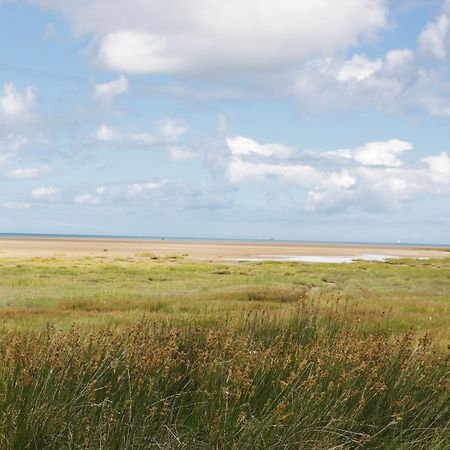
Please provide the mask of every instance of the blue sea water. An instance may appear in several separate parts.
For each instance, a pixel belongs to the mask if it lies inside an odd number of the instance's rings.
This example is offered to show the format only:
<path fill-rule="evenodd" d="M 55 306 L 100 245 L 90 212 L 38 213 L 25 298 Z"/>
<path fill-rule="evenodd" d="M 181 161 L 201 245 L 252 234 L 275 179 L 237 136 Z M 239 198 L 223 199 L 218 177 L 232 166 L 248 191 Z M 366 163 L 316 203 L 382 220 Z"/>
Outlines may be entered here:
<path fill-rule="evenodd" d="M 157 240 L 178 241 L 197 241 L 238 242 L 247 243 L 251 242 L 258 243 L 271 243 L 314 244 L 323 244 L 378 245 L 383 245 L 403 247 L 419 246 L 436 247 L 450 247 L 450 244 L 444 244 L 428 243 L 424 242 L 420 243 L 388 242 L 370 242 L 348 241 L 313 241 L 301 240 L 265 239 L 237 238 L 186 237 L 170 236 L 154 236 L 106 235 L 84 234 L 52 234 L 30 233 L 0 233 L 0 238 L 5 237 L 30 238 L 81 239 L 105 239 L 128 240 L 144 240 L 153 241 Z"/>

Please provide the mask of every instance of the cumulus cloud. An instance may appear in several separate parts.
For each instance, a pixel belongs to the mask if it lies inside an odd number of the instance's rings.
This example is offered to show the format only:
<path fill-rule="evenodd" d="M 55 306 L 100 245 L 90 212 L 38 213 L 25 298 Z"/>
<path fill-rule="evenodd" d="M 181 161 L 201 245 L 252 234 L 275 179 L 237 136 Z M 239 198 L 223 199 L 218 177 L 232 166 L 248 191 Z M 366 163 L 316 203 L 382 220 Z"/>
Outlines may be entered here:
<path fill-rule="evenodd" d="M 213 2 L 209 0 L 154 0 L 147 2 L 139 0 L 82 0 L 30 0 L 34 3 L 61 13 L 69 20 L 78 35 L 91 35 L 93 43 L 90 47 L 95 60 L 101 67 L 121 73 L 186 75 L 189 79 L 199 76 L 221 82 L 220 87 L 196 89 L 179 77 L 176 82 L 164 80 L 155 89 L 172 95 L 202 98 L 219 94 L 228 98 L 254 94 L 261 88 L 277 95 L 296 96 L 303 109 L 321 110 L 330 108 L 365 109 L 411 113 L 422 109 L 431 115 L 449 117 L 450 95 L 447 87 L 448 69 L 436 66 L 447 57 L 449 46 L 450 9 L 447 1 L 437 16 L 428 23 L 417 38 L 417 49 L 394 48 L 377 57 L 369 57 L 360 50 L 347 59 L 342 59 L 349 51 L 369 41 L 388 25 L 388 3 L 384 0 L 345 0 L 333 2 L 329 0 L 282 0 L 275 3 L 269 0 Z M 121 75 L 118 80 L 98 85 L 99 97 L 108 99 L 128 88 L 125 76 Z M 256 71 L 252 79 L 252 90 L 246 90 L 234 81 L 250 70 Z M 424 55 L 437 60 L 431 67 L 424 59 Z M 432 72 L 434 82 L 425 82 Z M 222 83 L 226 79 L 229 85 Z"/>
<path fill-rule="evenodd" d="M 360 147 L 353 149 L 340 149 L 335 151 L 327 152 L 325 155 L 331 158 L 340 158 L 353 160 L 363 165 L 377 165 L 394 167 L 401 166 L 402 162 L 397 156 L 403 153 L 412 150 L 413 146 L 409 142 L 393 139 L 394 140 L 384 141 L 370 142 Z"/>
<path fill-rule="evenodd" d="M 73 204 L 84 205 L 89 205 L 93 206 L 102 204 L 104 199 L 104 195 L 106 194 L 106 188 L 102 187 L 97 187 L 94 192 L 90 193 L 84 193 L 76 195 L 73 200 Z"/>
<path fill-rule="evenodd" d="M 359 109 L 376 109 L 386 112 L 405 112 L 409 114 L 418 110 L 424 110 L 433 116 L 450 117 L 450 93 L 448 83 L 448 68 L 440 63 L 447 59 L 450 42 L 450 7 L 439 14 L 424 27 L 417 40 L 417 49 L 409 48 L 394 48 L 376 58 L 370 58 L 362 53 L 356 53 L 348 59 L 342 60 L 337 54 L 324 57 L 316 56 L 301 64 L 289 74 L 281 76 L 276 85 L 288 95 L 294 94 L 303 107 L 315 110 L 332 108 Z M 424 56 L 438 60 L 431 64 L 424 60 Z M 290 85 L 291 89 L 284 87 Z"/>
<path fill-rule="evenodd" d="M 35 89 L 30 86 L 26 87 L 23 93 L 18 90 L 13 83 L 8 83 L 3 86 L 3 90 L 0 93 L 0 117 L 12 120 L 26 118 L 30 114 L 35 102 Z"/>
<path fill-rule="evenodd" d="M 301 191 L 306 190 L 304 209 L 308 211 L 383 210 L 396 209 L 419 194 L 450 194 L 450 159 L 445 152 L 440 155 L 427 157 L 411 164 L 402 159 L 403 153 L 413 151 L 413 146 L 408 142 L 396 139 L 387 141 L 370 142 L 352 149 L 340 149 L 333 151 L 308 153 L 300 156 L 300 159 L 313 157 L 314 163 L 288 162 L 277 159 L 269 163 L 253 160 L 250 153 L 234 154 L 230 151 L 226 165 L 226 176 L 229 182 L 234 184 L 266 182 L 271 179 L 296 187 Z"/>
<path fill-rule="evenodd" d="M 158 132 L 162 140 L 172 142 L 176 141 L 189 130 L 189 125 L 182 119 L 178 119 L 166 118 L 159 121 L 157 128 L 158 128 Z"/>
<path fill-rule="evenodd" d="M 351 175 L 352 183 L 344 184 L 337 186 L 327 182 L 327 176 L 324 172 L 324 183 L 320 186 L 312 186 L 307 195 L 305 206 L 305 211 L 324 211 L 333 212 L 350 210 L 377 211 L 396 210 L 411 198 L 413 194 L 426 187 L 422 185 L 420 189 L 414 183 L 413 169 L 408 170 L 376 167 L 356 167 L 347 169 Z"/>
<path fill-rule="evenodd" d="M 262 88 L 278 95 L 295 96 L 303 108 L 318 110 L 338 107 L 348 109 L 373 109 L 391 112 L 404 111 L 408 113 L 421 109 L 433 115 L 449 117 L 450 95 L 446 87 L 448 72 L 428 65 L 418 56 L 428 55 L 440 61 L 445 59 L 448 52 L 450 7 L 443 7 L 438 15 L 426 25 L 417 40 L 418 49 L 394 48 L 374 59 L 359 51 L 347 59 L 341 59 L 348 51 L 371 39 L 388 25 L 387 1 L 381 0 L 344 0 L 337 2 L 326 0 L 281 0 L 275 4 L 269 0 L 213 2 L 206 0 L 177 0 L 144 2 L 140 0 L 115 0 L 111 3 L 104 0 L 30 0 L 37 4 L 60 12 L 71 22 L 76 33 L 82 35 L 89 34 L 93 36 L 93 52 L 95 60 L 104 68 L 121 73 L 186 75 L 190 78 L 199 76 L 221 81 L 228 79 L 230 86 L 221 85 L 218 89 L 225 97 L 249 95 L 249 91 L 232 82 L 241 74 L 253 69 L 257 75 L 253 77 L 253 94 Z M 212 96 L 211 92 L 196 90 L 190 85 L 163 81 L 159 89 L 164 92 L 180 96 Z M 118 80 L 103 84 L 105 95 L 125 89 L 125 78 L 122 74 Z M 432 72 L 434 82 L 427 83 Z"/>
<path fill-rule="evenodd" d="M 439 60 L 444 60 L 447 55 L 447 43 L 450 25 L 450 20 L 448 16 L 444 14 L 442 14 L 426 25 L 426 26 L 419 36 L 418 40 L 420 52 L 433 57 Z"/>
<path fill-rule="evenodd" d="M 262 180 L 266 178 L 276 177 L 292 181 L 299 184 L 308 184 L 320 181 L 321 173 L 314 168 L 308 165 L 287 165 L 260 163 L 255 163 L 250 161 L 246 161 L 240 158 L 232 158 L 229 163 L 227 171 L 227 178 L 232 182 Z"/>
<path fill-rule="evenodd" d="M 279 84 L 292 87 L 284 90 L 286 94 L 295 96 L 303 107 L 314 110 L 325 110 L 330 108 L 347 109 L 373 109 L 385 112 L 400 112 L 409 114 L 418 110 L 424 110 L 433 116 L 450 117 L 450 92 L 448 84 L 448 73 L 441 68 L 424 65 L 422 60 L 411 49 L 395 49 L 386 53 L 383 58 L 372 60 L 363 55 L 357 55 L 357 64 L 355 64 L 355 56 L 345 62 L 335 58 L 315 59 L 304 65 L 294 73 L 291 80 L 282 78 Z"/>
<path fill-rule="evenodd" d="M 271 0 L 212 2 L 208 0 L 160 0 L 145 2 L 138 0 L 116 0 L 112 3 L 104 0 L 32 0 L 37 4 L 62 12 L 72 23 L 76 32 L 82 34 L 93 33 L 99 41 L 97 58 L 98 62 L 110 69 L 125 73 L 183 73 L 271 68 L 295 64 L 314 55 L 325 55 L 356 45 L 363 39 L 371 38 L 387 24 L 387 12 L 383 0 L 342 0 L 336 3 L 325 0 L 281 0 L 275 3 Z"/>
<path fill-rule="evenodd" d="M 124 133 L 112 127 L 105 124 L 103 124 L 91 134 L 91 139 L 87 143 L 97 142 L 103 144 L 108 144 L 120 147 L 131 144 L 148 146 L 156 143 L 157 139 L 151 134 L 142 132 L 136 132 Z"/>
<path fill-rule="evenodd" d="M 344 62 L 337 73 L 336 78 L 339 81 L 343 81 L 352 80 L 361 81 L 373 75 L 380 70 L 383 66 L 383 61 L 379 58 L 373 61 L 369 60 L 365 55 L 360 55 L 356 54 L 349 60 Z"/>
<path fill-rule="evenodd" d="M 403 72 L 410 69 L 410 65 L 413 61 L 415 56 L 413 51 L 411 49 L 406 48 L 402 49 L 397 49 L 391 50 L 386 53 L 385 60 L 385 67 L 388 72 L 392 73 L 399 72 Z"/>
<path fill-rule="evenodd" d="M 432 180 L 436 182 L 440 188 L 450 188 L 450 158 L 445 151 L 439 155 L 435 156 L 430 156 L 422 159 L 422 161 L 428 165 L 429 170 Z"/>
<path fill-rule="evenodd" d="M 129 83 L 126 77 L 121 74 L 118 79 L 105 83 L 96 84 L 95 89 L 95 97 L 102 101 L 110 102 L 116 97 L 122 94 L 129 92 Z"/>
<path fill-rule="evenodd" d="M 143 132 L 122 132 L 122 131 L 105 124 L 101 124 L 98 129 L 91 134 L 91 139 L 96 142 L 121 146 L 132 144 L 140 146 L 146 146 L 154 144 L 158 142 L 158 138 L 151 133 Z"/>
<path fill-rule="evenodd" d="M 144 197 L 157 191 L 168 181 L 165 179 L 158 179 L 158 180 L 142 182 L 135 183 L 129 184 L 126 188 L 126 196 L 130 199 L 135 199 L 140 197 Z"/>
<path fill-rule="evenodd" d="M 122 137 L 121 133 L 113 128 L 105 124 L 101 124 L 99 128 L 94 132 L 92 137 L 97 141 L 99 142 L 108 143 L 113 143 L 119 141 Z"/>
<path fill-rule="evenodd" d="M 404 94 L 409 82 L 409 76 L 405 76 L 405 67 L 401 70 L 393 71 L 392 58 L 392 53 L 390 65 L 385 58 L 381 59 L 371 60 L 364 55 L 357 55 L 348 60 L 342 60 L 330 58 L 312 60 L 296 71 L 292 77 L 291 88 L 287 90 L 286 94 L 293 94 L 302 105 L 314 110 L 320 110 L 332 107 L 355 109 L 367 107 L 384 110 L 391 110 L 401 106 L 401 98 Z"/>
<path fill-rule="evenodd" d="M 423 106 L 431 115 L 439 117 L 445 117 L 450 118 L 450 99 L 445 97 L 437 96 L 439 95 L 424 95 L 420 100 L 420 102 Z"/>
<path fill-rule="evenodd" d="M 232 138 L 228 138 L 226 141 L 231 153 L 236 156 L 243 155 L 250 155 L 252 154 L 267 157 L 275 156 L 279 158 L 288 158 L 292 156 L 294 152 L 294 150 L 286 146 L 278 144 L 261 144 L 252 139 L 241 136 L 239 136 Z"/>
<path fill-rule="evenodd" d="M 7 178 L 14 179 L 32 179 L 37 178 L 48 172 L 50 169 L 47 165 L 42 167 L 30 168 L 25 168 L 13 169 L 7 172 Z"/>
<path fill-rule="evenodd" d="M 157 122 L 154 128 L 153 132 L 141 131 L 122 131 L 105 124 L 102 124 L 91 134 L 89 142 L 96 142 L 118 146 L 126 146 L 130 145 L 141 146 L 150 146 L 156 144 L 174 144 L 190 129 L 189 125 L 182 119 L 164 118 Z"/>
<path fill-rule="evenodd" d="M 50 186 L 46 186 L 48 187 L 37 187 L 31 190 L 31 197 L 36 200 L 49 201 L 56 200 L 60 197 L 61 193 L 60 189 Z"/>
<path fill-rule="evenodd" d="M 102 65 L 108 68 L 119 70 L 130 73 L 155 73 L 176 72 L 182 68 L 182 61 L 177 59 L 175 55 L 167 54 L 168 50 L 168 46 L 167 39 L 142 32 L 128 30 L 124 30 L 107 34 L 101 41 L 98 51 L 97 61 Z"/>

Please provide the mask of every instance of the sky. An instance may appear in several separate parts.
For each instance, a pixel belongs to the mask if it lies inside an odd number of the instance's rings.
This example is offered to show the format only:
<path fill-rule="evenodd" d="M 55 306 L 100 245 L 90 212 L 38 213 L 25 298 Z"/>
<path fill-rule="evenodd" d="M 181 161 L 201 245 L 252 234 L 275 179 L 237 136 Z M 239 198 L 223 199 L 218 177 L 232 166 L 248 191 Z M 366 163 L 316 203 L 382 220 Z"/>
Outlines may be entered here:
<path fill-rule="evenodd" d="M 450 0 L 435 0 L 181 0 L 0 0 L 0 232 L 120 235 L 373 242 L 450 243 Z"/>

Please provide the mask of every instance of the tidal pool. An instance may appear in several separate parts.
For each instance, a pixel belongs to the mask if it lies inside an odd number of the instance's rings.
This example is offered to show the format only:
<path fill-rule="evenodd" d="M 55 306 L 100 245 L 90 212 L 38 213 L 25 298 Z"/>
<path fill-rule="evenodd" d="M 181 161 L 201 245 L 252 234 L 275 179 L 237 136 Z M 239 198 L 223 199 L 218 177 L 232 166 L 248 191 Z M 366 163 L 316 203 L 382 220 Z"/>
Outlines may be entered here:
<path fill-rule="evenodd" d="M 251 262 L 266 261 L 293 262 L 325 263 L 335 263 L 339 264 L 346 263 L 351 263 L 357 261 L 385 261 L 389 259 L 399 259 L 395 256 L 378 254 L 360 254 L 362 255 L 346 256 L 298 256 L 276 255 L 262 255 L 256 258 L 242 259 L 241 257 L 238 261 L 247 261 Z"/>

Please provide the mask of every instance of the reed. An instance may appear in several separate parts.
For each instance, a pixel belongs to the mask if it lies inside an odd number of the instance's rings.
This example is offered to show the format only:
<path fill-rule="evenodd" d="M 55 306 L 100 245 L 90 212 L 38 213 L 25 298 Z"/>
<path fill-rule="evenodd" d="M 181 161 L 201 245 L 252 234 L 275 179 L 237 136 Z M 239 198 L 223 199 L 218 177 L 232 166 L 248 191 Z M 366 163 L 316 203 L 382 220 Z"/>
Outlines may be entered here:
<path fill-rule="evenodd" d="M 398 260 L 387 263 L 360 262 L 349 265 L 286 263 L 215 264 L 194 262 L 171 255 L 154 259 L 153 255 L 142 254 L 128 259 L 95 258 L 0 259 L 0 448 L 5 450 L 28 449 L 343 449 L 450 449 L 450 393 L 449 326 L 450 259 L 419 261 Z"/>
<path fill-rule="evenodd" d="M 6 449 L 145 449 L 150 448 L 227 449 L 430 448 L 448 449 L 450 442 L 450 355 L 435 348 L 427 335 L 420 337 L 390 332 L 376 326 L 369 329 L 362 320 L 355 321 L 351 309 L 340 301 L 329 301 L 321 308 L 303 297 L 293 309 L 271 311 L 257 306 L 243 313 L 218 314 L 214 322 L 191 317 L 183 322 L 172 317 L 145 317 L 129 326 L 87 328 L 73 327 L 67 332 L 48 326 L 38 331 L 5 333 L 0 340 L 0 447 Z"/>

